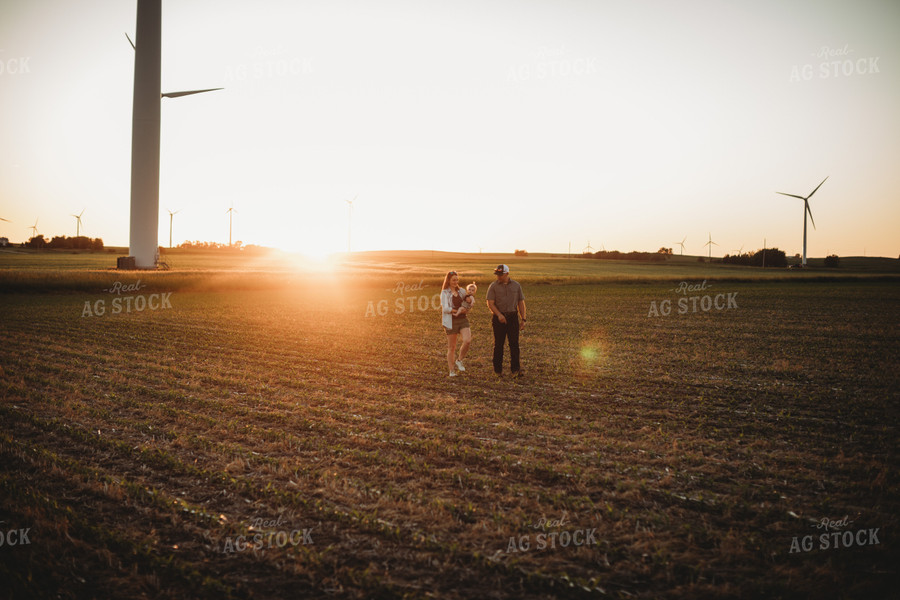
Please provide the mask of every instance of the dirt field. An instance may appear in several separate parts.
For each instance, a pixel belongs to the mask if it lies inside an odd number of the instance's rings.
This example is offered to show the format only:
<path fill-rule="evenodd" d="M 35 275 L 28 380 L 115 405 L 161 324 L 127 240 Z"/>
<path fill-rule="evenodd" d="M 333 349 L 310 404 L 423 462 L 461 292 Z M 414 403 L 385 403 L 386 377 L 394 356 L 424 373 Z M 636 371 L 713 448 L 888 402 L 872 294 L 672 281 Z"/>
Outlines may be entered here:
<path fill-rule="evenodd" d="M 738 281 L 692 278 L 680 292 L 678 280 L 543 285 L 537 276 L 523 279 L 530 320 L 522 337 L 524 378 L 494 378 L 490 365 L 491 331 L 483 301 L 489 279 L 480 278 L 479 307 L 471 317 L 474 343 L 465 375 L 446 378 L 445 339 L 433 301 L 439 281 L 413 278 L 394 275 L 289 277 L 240 274 L 213 286 L 183 276 L 144 277 L 141 289 L 109 292 L 111 282 L 134 285 L 137 275 L 89 275 L 86 284 L 36 292 L 20 278 L 0 296 L 0 531 L 18 533 L 0 547 L 1 596 L 16 598 L 398 598 L 725 598 L 886 598 L 898 580 L 898 422 L 900 290 L 896 279 L 847 281 Z"/>

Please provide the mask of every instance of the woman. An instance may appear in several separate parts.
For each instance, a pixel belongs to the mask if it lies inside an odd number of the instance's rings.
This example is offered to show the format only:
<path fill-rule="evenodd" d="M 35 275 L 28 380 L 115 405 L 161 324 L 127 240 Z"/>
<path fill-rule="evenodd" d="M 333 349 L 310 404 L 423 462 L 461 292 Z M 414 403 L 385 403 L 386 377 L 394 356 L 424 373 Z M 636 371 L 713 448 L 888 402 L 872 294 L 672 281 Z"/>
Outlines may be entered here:
<path fill-rule="evenodd" d="M 465 295 L 459 284 L 459 277 L 456 271 L 448 271 L 442 286 L 441 296 L 442 316 L 442 324 L 447 334 L 448 345 L 447 356 L 447 361 L 450 377 L 457 376 L 457 370 L 464 373 L 465 369 L 463 362 L 471 343 L 471 331 L 467 315 L 468 310 L 467 303 L 458 308 L 454 308 L 454 297 L 462 299 Z M 457 339 L 460 334 L 462 338 L 462 344 L 459 351 L 459 357 L 454 361 Z"/>

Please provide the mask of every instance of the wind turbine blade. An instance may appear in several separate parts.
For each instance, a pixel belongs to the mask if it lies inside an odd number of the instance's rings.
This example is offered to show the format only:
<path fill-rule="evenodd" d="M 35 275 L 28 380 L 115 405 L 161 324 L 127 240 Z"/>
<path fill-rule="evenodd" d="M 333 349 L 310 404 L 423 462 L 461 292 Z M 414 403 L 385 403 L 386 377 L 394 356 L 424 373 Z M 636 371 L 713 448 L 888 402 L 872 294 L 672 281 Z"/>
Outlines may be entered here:
<path fill-rule="evenodd" d="M 805 204 L 806 211 L 808 212 L 809 216 L 815 230 L 815 226 L 814 221 L 808 201 L 806 201 Z"/>
<path fill-rule="evenodd" d="M 815 193 L 828 178 L 827 176 L 810 194 L 806 197 L 807 200 Z"/>
<path fill-rule="evenodd" d="M 0 218 L 0 220 L 7 222 L 12 222 L 8 220 L 3 218 Z"/>
<path fill-rule="evenodd" d="M 136 52 L 136 47 L 134 43 L 128 35 L 126 31 L 125 34 L 125 35 L 131 45 L 134 51 L 135 50 Z"/>
<path fill-rule="evenodd" d="M 780 192 L 775 192 L 778 194 L 779 194 L 796 198 L 806 200 L 807 198 L 797 195 L 784 193 Z"/>
<path fill-rule="evenodd" d="M 189 91 L 173 92 L 160 94 L 162 98 L 175 98 L 189 95 L 202 93 L 207 92 L 221 90 L 225 88 L 212 88 L 210 89 L 197 90 Z"/>

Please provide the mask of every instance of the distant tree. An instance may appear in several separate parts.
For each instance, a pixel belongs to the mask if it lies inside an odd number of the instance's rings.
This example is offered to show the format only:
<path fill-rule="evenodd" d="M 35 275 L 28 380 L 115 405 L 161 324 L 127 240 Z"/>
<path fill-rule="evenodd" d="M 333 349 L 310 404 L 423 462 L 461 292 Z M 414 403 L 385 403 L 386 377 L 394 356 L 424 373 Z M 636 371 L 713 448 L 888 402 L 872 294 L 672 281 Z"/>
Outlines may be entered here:
<path fill-rule="evenodd" d="M 46 247 L 52 249 L 73 249 L 103 251 L 104 246 L 101 238 L 93 239 L 84 236 L 73 237 L 61 236 L 55 236 L 47 243 Z"/>
<path fill-rule="evenodd" d="M 839 267 L 840 260 L 838 256 L 834 254 L 826 256 L 824 262 L 825 266 L 831 268 L 835 268 Z"/>
<path fill-rule="evenodd" d="M 787 257 L 785 252 L 776 248 L 767 248 L 757 251 L 750 256 L 750 264 L 753 266 L 778 267 L 782 268 L 787 266 Z"/>
<path fill-rule="evenodd" d="M 660 248 L 657 252 L 657 253 L 665 255 L 670 255 L 674 254 L 672 248 L 660 247 Z"/>
<path fill-rule="evenodd" d="M 28 248 L 37 249 L 44 248 L 47 243 L 42 233 L 29 239 L 25 246 Z"/>
<path fill-rule="evenodd" d="M 516 249 L 514 253 L 515 256 L 528 256 L 528 252 L 526 250 L 522 249 Z"/>

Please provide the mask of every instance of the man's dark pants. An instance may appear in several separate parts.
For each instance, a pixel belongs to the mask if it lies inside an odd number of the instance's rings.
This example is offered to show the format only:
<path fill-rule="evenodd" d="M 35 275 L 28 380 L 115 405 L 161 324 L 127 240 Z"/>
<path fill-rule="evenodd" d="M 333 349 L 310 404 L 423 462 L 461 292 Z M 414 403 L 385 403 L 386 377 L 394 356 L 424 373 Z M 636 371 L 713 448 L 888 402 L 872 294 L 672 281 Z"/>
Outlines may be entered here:
<path fill-rule="evenodd" d="M 501 323 L 495 314 L 492 318 L 492 327 L 494 336 L 493 363 L 494 372 L 500 374 L 502 370 L 504 347 L 504 343 L 508 339 L 510 351 L 511 370 L 514 374 L 520 370 L 519 329 L 518 312 L 503 313 L 507 323 Z"/>

